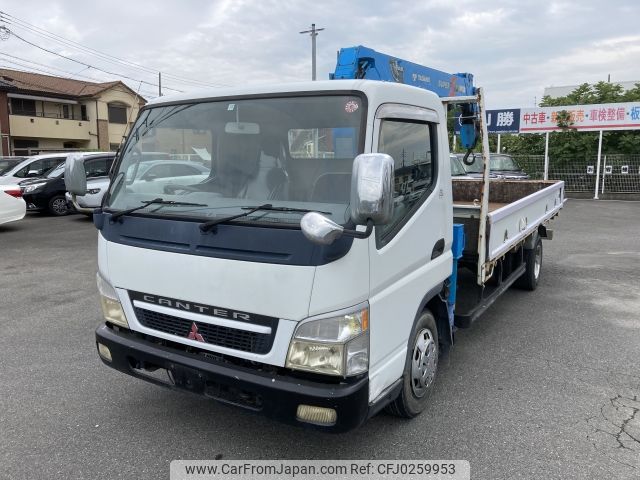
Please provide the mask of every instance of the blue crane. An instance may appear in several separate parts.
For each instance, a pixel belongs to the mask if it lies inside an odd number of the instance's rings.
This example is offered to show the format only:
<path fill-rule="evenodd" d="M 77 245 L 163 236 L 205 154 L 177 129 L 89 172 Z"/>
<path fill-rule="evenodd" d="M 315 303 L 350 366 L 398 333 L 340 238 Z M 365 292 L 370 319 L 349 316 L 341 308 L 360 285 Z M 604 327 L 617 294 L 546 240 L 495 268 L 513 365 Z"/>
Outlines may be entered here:
<path fill-rule="evenodd" d="M 459 73 L 451 74 L 394 57 L 363 46 L 357 46 L 340 49 L 334 74 L 330 74 L 330 79 L 368 79 L 401 83 L 425 89 L 434 92 L 441 98 L 475 96 L 477 92 L 473 84 L 473 75 L 469 73 Z M 475 102 L 459 104 L 461 109 L 460 124 L 460 137 L 463 148 L 470 150 L 474 148 L 479 137 L 477 122 L 477 106 Z"/>

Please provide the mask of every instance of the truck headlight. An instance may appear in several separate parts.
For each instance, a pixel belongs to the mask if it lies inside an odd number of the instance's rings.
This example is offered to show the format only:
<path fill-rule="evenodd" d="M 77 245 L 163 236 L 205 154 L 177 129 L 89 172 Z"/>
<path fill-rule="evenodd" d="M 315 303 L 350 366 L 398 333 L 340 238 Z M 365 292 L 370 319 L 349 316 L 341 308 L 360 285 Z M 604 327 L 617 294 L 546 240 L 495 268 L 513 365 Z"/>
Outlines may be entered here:
<path fill-rule="evenodd" d="M 369 308 L 367 303 L 359 305 L 350 311 L 329 317 L 304 321 L 296 329 L 288 351 L 286 363 L 287 368 L 337 376 L 351 376 L 368 371 L 369 360 Z"/>
<path fill-rule="evenodd" d="M 105 320 L 116 325 L 129 329 L 129 326 L 121 304 L 115 290 L 98 272 L 96 276 L 98 289 L 100 296 L 101 304 Z"/>

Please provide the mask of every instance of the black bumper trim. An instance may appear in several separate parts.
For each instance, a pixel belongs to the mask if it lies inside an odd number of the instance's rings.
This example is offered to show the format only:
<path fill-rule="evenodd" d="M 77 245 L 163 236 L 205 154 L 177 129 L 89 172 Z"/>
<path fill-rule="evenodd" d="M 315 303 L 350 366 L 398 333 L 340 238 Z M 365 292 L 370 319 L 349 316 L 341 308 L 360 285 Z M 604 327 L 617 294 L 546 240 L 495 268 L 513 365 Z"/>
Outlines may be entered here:
<path fill-rule="evenodd" d="M 180 351 L 145 340 L 130 332 L 113 330 L 104 324 L 96 329 L 96 341 L 108 347 L 112 357 L 112 362 L 101 359 L 108 366 L 127 374 L 171 389 L 187 391 L 207 396 L 223 403 L 232 404 L 260 413 L 286 423 L 308 426 L 334 432 L 348 431 L 361 425 L 369 416 L 368 391 L 368 378 L 364 377 L 351 383 L 327 384 L 276 374 L 254 372 L 246 368 L 200 359 L 198 355 Z M 337 410 L 337 422 L 331 426 L 316 426 L 296 420 L 297 407 L 301 404 L 330 408 Z M 172 381 L 163 381 L 148 374 L 136 367 L 142 366 L 163 368 L 170 372 Z"/>

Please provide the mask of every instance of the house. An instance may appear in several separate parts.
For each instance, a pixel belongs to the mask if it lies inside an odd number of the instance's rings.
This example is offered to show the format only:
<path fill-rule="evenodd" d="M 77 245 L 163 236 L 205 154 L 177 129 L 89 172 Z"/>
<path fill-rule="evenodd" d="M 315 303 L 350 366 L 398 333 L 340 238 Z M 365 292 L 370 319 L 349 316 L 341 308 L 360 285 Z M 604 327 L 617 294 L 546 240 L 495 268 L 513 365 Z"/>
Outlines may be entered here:
<path fill-rule="evenodd" d="M 50 151 L 73 150 L 116 150 L 145 100 L 121 81 L 97 83 L 15 70 L 0 69 L 0 131 L 2 138 L 2 155 L 28 155 Z"/>

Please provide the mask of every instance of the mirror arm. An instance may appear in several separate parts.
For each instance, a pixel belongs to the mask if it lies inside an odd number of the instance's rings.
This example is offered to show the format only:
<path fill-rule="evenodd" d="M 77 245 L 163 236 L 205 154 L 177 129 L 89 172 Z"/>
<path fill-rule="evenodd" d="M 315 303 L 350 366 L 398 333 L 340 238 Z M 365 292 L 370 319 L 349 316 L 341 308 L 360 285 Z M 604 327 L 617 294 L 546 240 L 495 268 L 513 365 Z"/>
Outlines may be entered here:
<path fill-rule="evenodd" d="M 368 219 L 366 224 L 367 228 L 364 232 L 362 232 L 355 230 L 351 230 L 347 229 L 343 230 L 343 235 L 346 236 L 362 239 L 368 238 L 371 234 L 373 230 L 374 224 L 373 220 Z"/>

